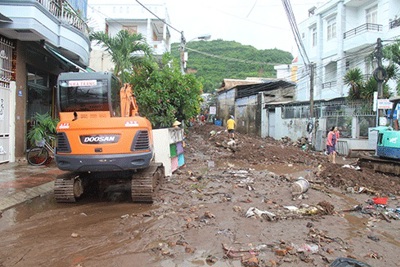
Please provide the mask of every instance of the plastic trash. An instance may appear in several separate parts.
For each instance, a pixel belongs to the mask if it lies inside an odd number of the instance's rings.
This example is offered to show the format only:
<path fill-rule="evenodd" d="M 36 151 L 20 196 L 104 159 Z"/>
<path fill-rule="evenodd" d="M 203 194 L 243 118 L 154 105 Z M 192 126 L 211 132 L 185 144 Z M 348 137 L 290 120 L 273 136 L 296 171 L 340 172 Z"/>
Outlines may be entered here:
<path fill-rule="evenodd" d="M 301 177 L 299 177 L 292 185 L 292 193 L 293 195 L 297 195 L 305 193 L 309 188 L 309 183 L 305 178 Z"/>
<path fill-rule="evenodd" d="M 303 244 L 299 247 L 297 247 L 297 252 L 310 252 L 312 254 L 318 253 L 319 249 L 319 246 L 315 244 Z"/>
<path fill-rule="evenodd" d="M 337 258 L 331 263 L 330 267 L 372 267 L 371 265 L 361 262 L 351 258 Z"/>
<path fill-rule="evenodd" d="M 277 216 L 274 213 L 267 211 L 260 210 L 254 207 L 250 207 L 246 213 L 245 215 L 247 219 L 248 218 L 254 216 L 263 217 L 261 216 L 265 215 L 271 220 L 272 220 Z"/>

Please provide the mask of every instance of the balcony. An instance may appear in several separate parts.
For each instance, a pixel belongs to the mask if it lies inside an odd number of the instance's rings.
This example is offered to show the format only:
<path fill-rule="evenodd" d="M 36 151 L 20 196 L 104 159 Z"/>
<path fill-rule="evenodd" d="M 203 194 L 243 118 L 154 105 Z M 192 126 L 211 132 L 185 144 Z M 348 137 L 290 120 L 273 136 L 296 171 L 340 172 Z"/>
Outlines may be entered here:
<path fill-rule="evenodd" d="M 60 5 L 59 1 L 51 0 L 35 0 L 40 4 L 48 11 L 57 18 L 64 23 L 68 24 L 74 27 L 83 33 L 87 38 L 89 35 L 89 30 L 88 26 L 78 13 L 77 13 L 69 3 L 65 1 Z"/>
<path fill-rule="evenodd" d="M 381 38 L 383 34 L 383 26 L 379 24 L 367 23 L 345 32 L 343 36 L 344 51 L 348 52 L 355 51 L 370 46 L 370 44 L 376 42 L 377 38 Z"/>
<path fill-rule="evenodd" d="M 48 45 L 55 48 L 60 53 L 68 59 L 87 66 L 89 61 L 89 51 L 90 47 L 89 36 L 89 29 L 86 23 L 67 1 L 47 0 L 0 0 L 0 6 L 1 14 L 9 20 L 0 24 L 0 34 L 8 38 L 23 41 L 43 41 Z"/>
<path fill-rule="evenodd" d="M 391 29 L 395 28 L 400 27 L 400 18 L 396 18 L 398 19 L 395 19 L 391 21 L 390 20 L 389 27 Z"/>
<path fill-rule="evenodd" d="M 382 31 L 383 26 L 379 24 L 367 23 L 362 25 L 348 31 L 344 33 L 343 38 L 344 39 L 351 38 L 349 37 L 355 36 L 362 33 L 369 32 L 373 31 L 374 32 Z"/>
<path fill-rule="evenodd" d="M 324 89 L 336 87 L 337 83 L 336 81 L 329 81 L 331 82 L 326 82 L 322 84 L 322 89 Z"/>

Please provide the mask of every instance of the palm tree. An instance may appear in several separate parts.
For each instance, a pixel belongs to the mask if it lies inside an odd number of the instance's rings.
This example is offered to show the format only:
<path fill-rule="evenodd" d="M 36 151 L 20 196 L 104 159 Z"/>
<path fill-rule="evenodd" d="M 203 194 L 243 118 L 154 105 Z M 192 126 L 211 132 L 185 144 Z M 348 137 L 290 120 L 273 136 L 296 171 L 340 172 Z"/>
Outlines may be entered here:
<path fill-rule="evenodd" d="M 364 85 L 363 79 L 363 75 L 360 69 L 358 68 L 353 68 L 355 69 L 350 69 L 346 74 L 343 79 L 345 84 L 350 86 L 349 97 L 350 100 L 356 100 L 361 98 L 361 92 Z"/>
<path fill-rule="evenodd" d="M 374 92 L 377 91 L 378 85 L 378 83 L 374 77 L 370 77 L 365 83 L 362 89 L 361 95 L 361 99 L 372 101 Z M 382 86 L 383 94 L 383 98 L 389 98 L 390 96 L 389 87 L 387 84 L 383 83 Z"/>
<path fill-rule="evenodd" d="M 111 37 L 107 34 L 103 32 L 95 32 L 90 34 L 90 40 L 98 41 L 95 44 L 101 44 L 111 56 L 112 61 L 115 65 L 114 72 L 115 75 L 120 78 L 122 83 L 128 82 L 129 76 L 133 72 L 133 68 L 145 65 L 149 58 L 151 58 L 152 53 L 152 49 L 145 41 L 144 37 L 140 34 L 130 34 L 127 30 L 122 30 L 117 33 L 115 37 Z"/>

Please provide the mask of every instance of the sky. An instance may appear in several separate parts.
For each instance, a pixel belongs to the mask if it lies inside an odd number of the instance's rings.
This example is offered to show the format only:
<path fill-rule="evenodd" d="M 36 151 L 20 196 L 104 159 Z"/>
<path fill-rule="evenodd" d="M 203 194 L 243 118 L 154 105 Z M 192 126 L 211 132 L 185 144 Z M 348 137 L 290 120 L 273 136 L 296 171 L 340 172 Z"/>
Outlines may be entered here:
<path fill-rule="evenodd" d="M 290 52 L 295 57 L 297 53 L 297 49 L 287 16 L 281 0 L 182 0 L 165 0 L 170 18 L 170 25 L 175 29 L 171 29 L 172 42 L 180 42 L 180 32 L 183 31 L 187 42 L 194 41 L 198 36 L 211 35 L 211 40 L 221 39 L 227 41 L 235 41 L 245 45 L 251 45 L 258 49 L 273 49 L 275 48 Z M 317 6 L 328 1 L 298 0 L 291 0 L 291 6 L 297 23 L 305 20 L 308 16 L 308 11 L 312 6 Z M 140 0 L 141 4 L 146 4 L 146 0 Z"/>

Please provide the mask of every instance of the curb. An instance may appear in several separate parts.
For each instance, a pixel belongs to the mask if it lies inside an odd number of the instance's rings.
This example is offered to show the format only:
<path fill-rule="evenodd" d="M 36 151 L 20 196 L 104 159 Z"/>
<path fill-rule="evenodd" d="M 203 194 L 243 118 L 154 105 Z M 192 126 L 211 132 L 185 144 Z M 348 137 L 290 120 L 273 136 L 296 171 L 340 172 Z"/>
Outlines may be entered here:
<path fill-rule="evenodd" d="M 14 206 L 25 202 L 29 200 L 45 194 L 48 193 L 53 190 L 54 186 L 54 181 L 53 181 L 34 187 L 25 189 L 25 190 L 15 193 L 6 197 L 7 198 L 0 199 L 0 213 Z"/>

